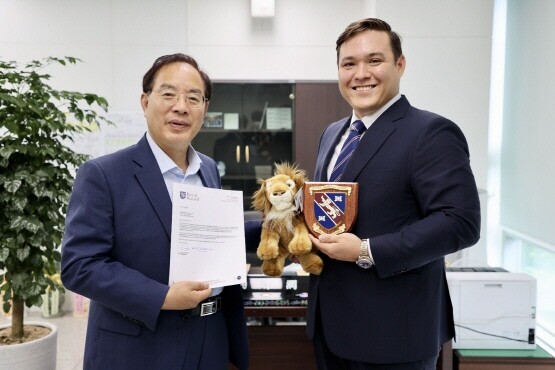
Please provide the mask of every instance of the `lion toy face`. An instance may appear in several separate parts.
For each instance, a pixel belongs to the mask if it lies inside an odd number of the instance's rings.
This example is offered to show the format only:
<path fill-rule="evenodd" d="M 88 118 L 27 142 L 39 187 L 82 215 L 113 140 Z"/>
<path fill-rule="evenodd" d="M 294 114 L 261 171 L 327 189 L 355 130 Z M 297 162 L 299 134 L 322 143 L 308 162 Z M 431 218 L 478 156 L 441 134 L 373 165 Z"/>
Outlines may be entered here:
<path fill-rule="evenodd" d="M 294 195 L 303 187 L 306 180 L 306 173 L 295 166 L 286 163 L 284 164 L 276 164 L 276 169 L 273 177 L 265 180 L 259 180 L 261 187 L 253 194 L 253 209 L 263 212 L 263 220 L 261 238 L 257 251 L 258 256 L 262 261 L 262 272 L 270 276 L 278 276 L 282 274 L 286 256 L 291 255 L 296 256 L 305 271 L 315 274 L 320 274 L 323 266 L 321 258 L 312 251 L 312 244 L 308 236 L 308 231 L 302 215 L 298 211 Z"/>
<path fill-rule="evenodd" d="M 265 187 L 266 197 L 273 207 L 274 210 L 278 212 L 283 211 L 287 211 L 294 203 L 294 198 L 298 188 L 294 180 L 286 175 L 277 175 L 265 181 Z"/>

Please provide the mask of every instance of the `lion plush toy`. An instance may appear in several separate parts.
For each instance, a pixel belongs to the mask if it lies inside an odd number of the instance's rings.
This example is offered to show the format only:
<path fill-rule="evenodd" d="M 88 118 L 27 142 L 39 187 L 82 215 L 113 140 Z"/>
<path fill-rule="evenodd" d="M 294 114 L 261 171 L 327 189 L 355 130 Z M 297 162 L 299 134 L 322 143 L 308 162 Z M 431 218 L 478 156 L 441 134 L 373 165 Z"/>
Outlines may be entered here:
<path fill-rule="evenodd" d="M 275 165 L 274 176 L 265 180 L 259 179 L 260 187 L 253 195 L 252 208 L 263 213 L 263 218 L 261 238 L 257 251 L 258 256 L 262 261 L 262 272 L 269 276 L 280 276 L 283 271 L 286 258 L 290 255 L 295 256 L 306 272 L 319 275 L 323 267 L 323 261 L 312 249 L 312 245 L 303 216 L 299 211 L 295 201 L 295 195 L 303 187 L 306 180 L 306 173 L 295 166 L 286 163 Z"/>

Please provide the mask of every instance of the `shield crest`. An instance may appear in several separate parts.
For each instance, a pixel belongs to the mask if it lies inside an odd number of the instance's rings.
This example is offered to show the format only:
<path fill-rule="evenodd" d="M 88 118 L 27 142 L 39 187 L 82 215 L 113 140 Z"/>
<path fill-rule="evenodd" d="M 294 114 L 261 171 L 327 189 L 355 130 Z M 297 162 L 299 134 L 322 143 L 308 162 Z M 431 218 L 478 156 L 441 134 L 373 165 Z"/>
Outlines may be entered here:
<path fill-rule="evenodd" d="M 358 196 L 358 183 L 350 182 L 346 183 L 336 182 L 306 182 L 304 188 L 303 213 L 308 227 L 312 234 L 316 236 L 320 234 L 337 234 L 348 231 L 351 229 L 357 216 Z"/>

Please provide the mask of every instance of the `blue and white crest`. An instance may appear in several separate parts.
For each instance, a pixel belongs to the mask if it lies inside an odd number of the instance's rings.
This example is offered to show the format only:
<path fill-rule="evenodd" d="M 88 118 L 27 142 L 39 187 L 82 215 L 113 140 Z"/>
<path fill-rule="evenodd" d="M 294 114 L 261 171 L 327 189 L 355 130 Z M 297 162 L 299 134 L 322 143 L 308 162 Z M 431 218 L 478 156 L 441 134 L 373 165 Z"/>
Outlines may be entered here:
<path fill-rule="evenodd" d="M 358 191 L 358 183 L 347 183 L 331 182 L 327 183 L 319 182 L 306 182 L 304 186 L 304 208 L 303 212 L 305 220 L 309 229 L 314 235 L 323 234 L 336 234 L 349 231 L 353 225 L 357 215 Z"/>
<path fill-rule="evenodd" d="M 316 192 L 314 195 L 314 213 L 316 217 L 316 222 L 326 229 L 331 229 L 343 222 L 346 208 L 346 194 L 343 192 Z"/>

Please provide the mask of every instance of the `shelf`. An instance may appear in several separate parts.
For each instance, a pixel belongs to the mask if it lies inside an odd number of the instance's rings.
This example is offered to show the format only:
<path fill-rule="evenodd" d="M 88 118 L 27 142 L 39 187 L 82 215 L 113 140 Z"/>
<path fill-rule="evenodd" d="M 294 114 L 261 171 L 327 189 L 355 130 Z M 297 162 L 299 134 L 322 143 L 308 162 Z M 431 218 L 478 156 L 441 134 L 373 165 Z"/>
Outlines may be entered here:
<path fill-rule="evenodd" d="M 245 313 L 247 317 L 253 317 L 260 318 L 269 317 L 273 318 L 280 317 L 306 317 L 306 313 L 307 309 L 305 306 L 245 306 Z"/>
<path fill-rule="evenodd" d="M 257 179 L 270 177 L 275 163 L 293 162 L 294 112 L 294 83 L 260 83 L 256 82 L 240 83 L 222 83 L 214 82 L 212 96 L 203 128 L 193 141 L 192 146 L 198 151 L 214 159 L 218 165 L 223 187 L 227 189 L 244 191 L 244 210 L 250 210 L 252 194 L 258 189 Z"/>
<path fill-rule="evenodd" d="M 209 116 L 206 123 L 192 143 L 195 149 L 219 162 L 222 169 L 221 174 L 227 177 L 224 181 L 225 187 L 234 190 L 242 190 L 245 196 L 244 209 L 249 211 L 251 194 L 258 189 L 257 178 L 265 178 L 272 174 L 274 163 L 290 162 L 294 163 L 307 172 L 307 178 L 312 178 L 320 135 L 328 124 L 351 114 L 352 110 L 339 93 L 336 81 L 306 82 L 259 82 L 255 81 L 219 82 L 215 81 L 209 107 Z M 258 167 L 258 174 L 255 166 L 269 166 L 271 170 Z M 268 126 L 268 112 L 270 107 L 270 122 Z M 287 127 L 283 129 L 268 129 L 266 128 Z"/>

